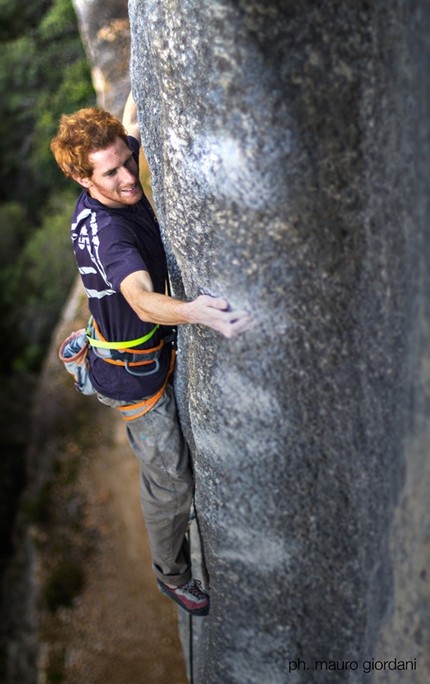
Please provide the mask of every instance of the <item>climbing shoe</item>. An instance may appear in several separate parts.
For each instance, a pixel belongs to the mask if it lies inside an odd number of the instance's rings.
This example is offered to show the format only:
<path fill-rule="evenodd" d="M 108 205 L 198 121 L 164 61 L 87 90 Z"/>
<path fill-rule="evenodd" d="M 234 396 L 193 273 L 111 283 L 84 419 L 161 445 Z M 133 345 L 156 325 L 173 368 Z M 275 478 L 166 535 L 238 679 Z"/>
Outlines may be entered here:
<path fill-rule="evenodd" d="M 159 580 L 156 580 L 160 591 L 171 598 L 186 611 L 192 615 L 201 616 L 209 615 L 209 597 L 201 588 L 201 583 L 197 580 L 191 579 L 189 582 L 179 587 L 171 588 Z"/>

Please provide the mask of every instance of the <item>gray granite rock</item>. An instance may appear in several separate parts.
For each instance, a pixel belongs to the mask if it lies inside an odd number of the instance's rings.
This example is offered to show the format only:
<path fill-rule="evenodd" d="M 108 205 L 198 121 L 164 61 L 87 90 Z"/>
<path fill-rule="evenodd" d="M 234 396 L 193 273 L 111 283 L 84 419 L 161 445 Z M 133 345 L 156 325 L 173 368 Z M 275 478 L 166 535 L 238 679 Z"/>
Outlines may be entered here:
<path fill-rule="evenodd" d="M 131 0 L 129 7 L 132 47 L 131 79 L 176 297 L 191 299 L 202 293 L 224 296 L 233 308 L 247 308 L 255 318 L 254 330 L 230 341 L 207 329 L 181 327 L 176 385 L 183 428 L 193 451 L 196 485 L 196 504 L 212 600 L 211 616 L 200 621 L 199 664 L 193 680 L 205 684 L 276 684 L 390 681 L 426 683 L 429 671 L 428 482 L 429 262 L 428 230 L 429 98 L 428 82 L 430 9 L 423 1 L 265 2 L 257 0 Z"/>
<path fill-rule="evenodd" d="M 124 105 L 130 90 L 129 64 L 130 54 L 130 31 L 127 7 L 127 0 L 72 0 L 77 16 L 81 35 L 89 61 L 91 65 L 94 86 L 97 96 L 97 104 L 121 118 Z"/>

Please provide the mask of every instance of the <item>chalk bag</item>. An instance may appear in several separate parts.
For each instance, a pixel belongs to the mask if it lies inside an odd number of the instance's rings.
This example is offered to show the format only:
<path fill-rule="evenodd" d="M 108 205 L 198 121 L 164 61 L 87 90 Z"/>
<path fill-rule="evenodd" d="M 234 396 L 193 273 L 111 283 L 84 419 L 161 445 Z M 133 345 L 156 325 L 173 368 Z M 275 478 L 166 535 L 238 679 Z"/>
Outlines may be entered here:
<path fill-rule="evenodd" d="M 70 334 L 62 344 L 58 353 L 60 360 L 64 363 L 66 370 L 75 378 L 75 389 L 85 395 L 91 395 L 97 393 L 92 385 L 89 375 L 89 354 L 90 350 L 85 328 Z"/>

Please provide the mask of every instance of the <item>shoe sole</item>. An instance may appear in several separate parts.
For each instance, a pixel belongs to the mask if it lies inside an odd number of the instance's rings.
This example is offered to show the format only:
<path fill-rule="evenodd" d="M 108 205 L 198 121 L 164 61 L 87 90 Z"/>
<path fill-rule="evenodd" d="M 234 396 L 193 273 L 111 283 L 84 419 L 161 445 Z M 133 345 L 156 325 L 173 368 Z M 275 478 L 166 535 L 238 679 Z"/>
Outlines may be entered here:
<path fill-rule="evenodd" d="M 190 609 L 185 606 L 178 598 L 174 593 L 169 591 L 169 588 L 164 585 L 160 580 L 157 580 L 157 584 L 160 592 L 172 599 L 185 611 L 192 615 L 199 616 L 205 616 L 209 614 L 210 605 L 205 606 L 200 608 Z"/>

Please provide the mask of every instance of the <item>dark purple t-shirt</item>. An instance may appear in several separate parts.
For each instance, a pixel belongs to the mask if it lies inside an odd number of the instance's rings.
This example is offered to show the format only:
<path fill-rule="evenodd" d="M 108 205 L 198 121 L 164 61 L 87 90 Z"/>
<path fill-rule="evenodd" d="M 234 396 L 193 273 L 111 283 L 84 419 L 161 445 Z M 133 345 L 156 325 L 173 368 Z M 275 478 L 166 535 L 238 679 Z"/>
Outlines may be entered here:
<path fill-rule="evenodd" d="M 167 275 L 166 261 L 157 220 L 149 202 L 145 196 L 137 204 L 116 209 L 109 208 L 90 196 L 87 191 L 83 191 L 78 199 L 74 214 L 71 235 L 78 267 L 88 298 L 89 308 L 104 338 L 112 342 L 133 340 L 142 337 L 151 331 L 155 324 L 141 321 L 120 292 L 120 283 L 131 273 L 141 270 L 149 271 L 155 292 L 164 294 Z M 99 393 L 117 400 L 132 401 L 152 395 L 160 389 L 165 379 L 169 363 L 169 354 L 164 347 L 159 360 L 159 371 L 150 375 L 137 377 L 127 372 L 124 367 L 111 364 L 97 357 L 92 349 L 90 359 L 90 377 L 95 388 Z M 164 333 L 162 325 L 150 340 L 136 349 L 152 348 L 158 344 Z M 135 138 L 129 138 L 129 145 L 137 162 L 139 145 Z M 142 368 L 146 370 L 153 370 L 155 363 Z"/>

